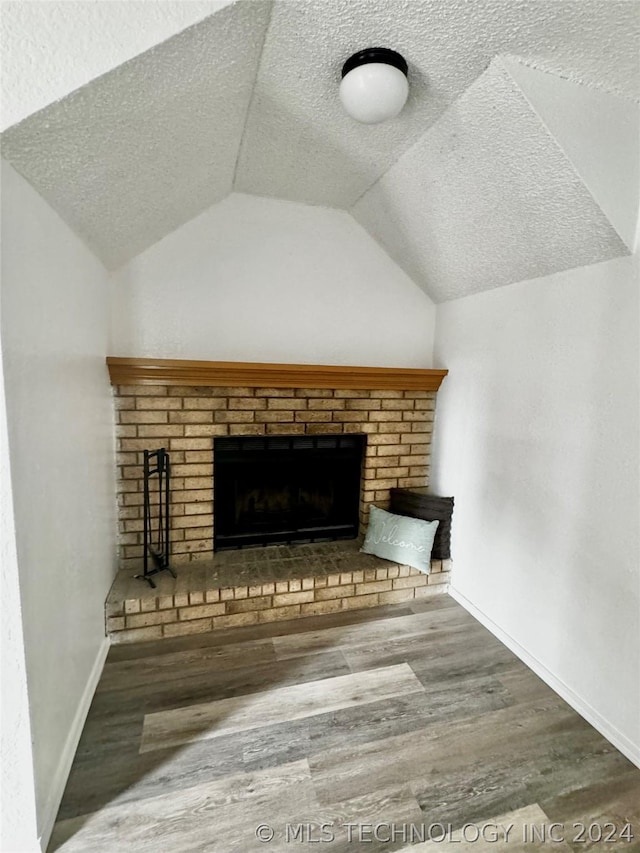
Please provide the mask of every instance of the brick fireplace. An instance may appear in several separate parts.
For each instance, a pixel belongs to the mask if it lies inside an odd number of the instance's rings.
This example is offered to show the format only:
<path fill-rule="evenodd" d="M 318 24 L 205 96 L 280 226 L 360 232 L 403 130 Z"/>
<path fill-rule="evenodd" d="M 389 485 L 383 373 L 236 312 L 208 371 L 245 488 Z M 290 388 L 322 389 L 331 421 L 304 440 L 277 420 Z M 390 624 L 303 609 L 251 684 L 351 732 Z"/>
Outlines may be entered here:
<path fill-rule="evenodd" d="M 370 504 L 387 507 L 391 488 L 428 485 L 429 463 L 436 390 L 387 388 L 227 386 L 195 384 L 150 384 L 149 371 L 144 383 L 114 384 L 117 446 L 120 567 L 139 568 L 142 552 L 142 450 L 164 446 L 170 451 L 172 467 L 171 498 L 172 534 L 171 559 L 176 565 L 195 560 L 208 560 L 213 556 L 213 445 L 218 436 L 365 434 L 367 439 L 362 474 L 360 509 L 361 532 L 366 525 Z M 350 372 L 355 386 L 363 381 L 358 369 L 348 368 L 335 376 L 336 385 L 348 383 Z M 445 371 L 390 371 L 381 371 L 379 383 L 390 381 L 388 374 L 437 374 L 440 381 Z M 305 372 L 304 379 L 313 381 L 313 373 Z M 376 384 L 375 376 L 368 383 Z"/>
<path fill-rule="evenodd" d="M 436 393 L 446 371 L 266 365 L 238 365 L 219 363 L 109 359 L 116 416 L 120 566 L 129 575 L 140 568 L 143 549 L 143 501 L 142 450 L 164 447 L 170 451 L 172 470 L 170 499 L 171 517 L 171 562 L 177 569 L 180 583 L 180 565 L 203 566 L 214 557 L 214 444 L 219 437 L 248 436 L 282 436 L 363 435 L 367 438 L 363 456 L 359 509 L 360 533 L 364 533 L 371 504 L 387 508 L 392 487 L 427 486 Z M 124 641 L 129 628 L 160 633 L 160 620 L 167 635 L 171 635 L 167 619 L 152 621 L 163 607 L 169 607 L 140 581 L 140 603 L 123 600 L 108 608 L 109 620 L 125 631 L 118 641 Z M 390 603 L 427 581 L 425 576 L 412 579 L 396 566 L 397 580 L 384 578 Z M 182 600 L 192 603 L 188 593 L 171 598 L 177 622 L 196 618 Z M 362 606 L 371 606 L 374 593 L 370 576 L 362 588 Z M 225 610 L 220 627 L 241 617 Z M 209 593 L 198 590 L 193 600 L 209 602 Z M 372 569 L 377 584 L 386 569 Z M 263 614 L 242 614 L 259 619 Z M 448 567 L 431 567 L 436 573 Z M 310 613 L 321 611 L 309 604 Z M 184 614 L 175 603 L 180 598 Z M 271 618 L 282 618 L 283 609 Z M 434 583 L 445 579 L 434 575 Z"/>

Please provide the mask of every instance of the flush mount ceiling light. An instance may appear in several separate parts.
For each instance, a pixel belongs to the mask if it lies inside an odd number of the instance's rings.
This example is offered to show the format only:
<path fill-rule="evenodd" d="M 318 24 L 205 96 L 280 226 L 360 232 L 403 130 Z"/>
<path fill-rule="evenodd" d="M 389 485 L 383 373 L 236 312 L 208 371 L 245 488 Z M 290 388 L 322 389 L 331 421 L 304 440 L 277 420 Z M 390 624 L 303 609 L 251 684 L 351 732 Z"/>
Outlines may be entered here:
<path fill-rule="evenodd" d="M 363 50 L 353 55 L 344 63 L 340 88 L 340 98 L 345 109 L 350 116 L 360 122 L 367 124 L 375 124 L 397 116 L 402 109 L 408 97 L 407 62 L 398 52 L 385 48 L 376 47 Z"/>

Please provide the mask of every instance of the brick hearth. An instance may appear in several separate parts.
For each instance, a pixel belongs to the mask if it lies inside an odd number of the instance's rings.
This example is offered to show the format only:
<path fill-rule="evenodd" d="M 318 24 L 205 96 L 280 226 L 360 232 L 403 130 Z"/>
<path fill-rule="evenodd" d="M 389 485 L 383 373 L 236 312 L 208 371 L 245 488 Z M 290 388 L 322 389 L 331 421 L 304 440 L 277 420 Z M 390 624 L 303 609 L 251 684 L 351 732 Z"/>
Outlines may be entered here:
<path fill-rule="evenodd" d="M 114 643 L 154 640 L 210 631 L 412 601 L 442 594 L 448 589 L 450 561 L 433 560 L 428 577 L 412 568 L 358 552 L 359 540 L 292 546 L 275 546 L 220 552 L 211 560 L 194 562 L 180 567 L 176 580 L 165 572 L 154 577 L 157 587 L 154 591 L 146 583 L 131 578 L 131 572 L 120 571 L 107 602 L 107 631 Z"/>

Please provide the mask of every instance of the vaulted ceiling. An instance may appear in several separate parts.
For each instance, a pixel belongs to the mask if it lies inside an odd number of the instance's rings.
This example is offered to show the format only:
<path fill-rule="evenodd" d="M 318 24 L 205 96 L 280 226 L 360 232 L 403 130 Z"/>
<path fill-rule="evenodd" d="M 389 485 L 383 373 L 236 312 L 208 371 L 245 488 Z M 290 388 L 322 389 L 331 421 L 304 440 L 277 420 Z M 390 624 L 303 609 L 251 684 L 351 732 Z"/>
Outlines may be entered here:
<path fill-rule="evenodd" d="M 348 210 L 436 302 L 628 252 L 638 193 L 627 199 L 627 223 L 607 200 L 607 183 L 577 144 L 575 155 L 552 125 L 557 110 L 546 95 L 549 78 L 557 81 L 559 97 L 576 98 L 566 84 L 604 97 L 603 109 L 622 123 L 622 135 L 637 135 L 639 8 L 635 0 L 477 0 L 240 0 L 222 8 L 5 130 L 2 136 L 3 153 L 112 269 L 117 267 L 235 190 Z M 337 95 L 341 64 L 353 52 L 375 44 L 399 50 L 409 62 L 410 99 L 400 117 L 382 125 L 362 126 L 344 114 Z"/>

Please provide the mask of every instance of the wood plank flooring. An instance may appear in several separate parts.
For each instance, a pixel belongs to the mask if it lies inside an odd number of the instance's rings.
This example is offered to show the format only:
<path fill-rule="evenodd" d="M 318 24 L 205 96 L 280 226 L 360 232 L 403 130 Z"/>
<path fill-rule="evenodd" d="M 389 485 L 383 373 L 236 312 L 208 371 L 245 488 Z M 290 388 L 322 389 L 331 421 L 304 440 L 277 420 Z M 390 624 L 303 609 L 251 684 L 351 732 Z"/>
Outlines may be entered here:
<path fill-rule="evenodd" d="M 389 607 L 112 648 L 86 722 L 49 847 L 50 853 L 241 853 L 319 849 L 340 853 L 356 850 L 431 853 L 436 850 L 481 851 L 640 851 L 640 772 L 455 602 L 445 596 L 409 606 Z M 610 841 L 596 841 L 597 829 L 580 838 L 579 824 L 604 826 Z M 562 824 L 562 841 L 543 841 L 540 836 L 554 822 Z M 273 839 L 262 842 L 255 832 L 262 823 L 272 827 Z M 633 839 L 619 836 L 629 822 Z M 494 840 L 490 827 L 503 826 Z"/>

